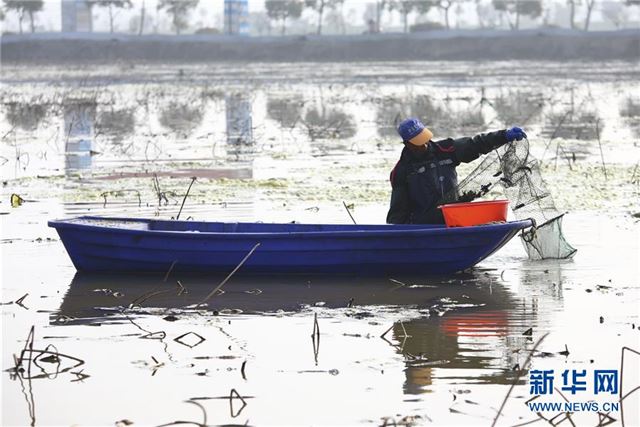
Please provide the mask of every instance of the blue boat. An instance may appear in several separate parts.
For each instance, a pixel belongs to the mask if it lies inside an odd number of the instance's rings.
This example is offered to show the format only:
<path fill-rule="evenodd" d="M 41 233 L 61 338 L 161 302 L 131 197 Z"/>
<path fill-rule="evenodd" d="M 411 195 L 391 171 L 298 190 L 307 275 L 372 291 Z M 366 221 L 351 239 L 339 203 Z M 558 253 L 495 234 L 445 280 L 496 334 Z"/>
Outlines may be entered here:
<path fill-rule="evenodd" d="M 256 245 L 260 244 L 241 269 L 243 274 L 333 274 L 366 275 L 393 274 L 445 274 L 460 271 L 473 266 L 499 249 L 519 231 L 533 225 L 531 220 L 509 222 L 468 227 L 448 228 L 443 225 L 360 225 L 233 223 L 97 217 L 84 216 L 76 218 L 48 222 L 49 226 L 56 229 L 77 271 L 101 272 L 166 272 L 173 266 L 174 271 L 227 273 L 234 269 Z"/>

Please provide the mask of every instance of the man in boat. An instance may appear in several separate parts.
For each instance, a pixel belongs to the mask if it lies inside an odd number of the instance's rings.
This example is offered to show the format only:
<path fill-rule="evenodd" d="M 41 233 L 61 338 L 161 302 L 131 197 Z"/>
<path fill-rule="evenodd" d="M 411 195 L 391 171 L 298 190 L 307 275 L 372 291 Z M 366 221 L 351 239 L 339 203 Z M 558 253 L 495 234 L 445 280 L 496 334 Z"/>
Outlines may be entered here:
<path fill-rule="evenodd" d="M 521 140 L 527 136 L 520 127 L 455 139 L 450 138 L 437 141 L 432 140 L 434 134 L 416 118 L 410 118 L 401 122 L 397 130 L 403 141 L 404 147 L 400 159 L 392 171 L 390 177 L 392 188 L 390 207 L 387 217 L 387 224 L 440 224 L 445 222 L 439 206 L 447 193 L 458 186 L 456 168 L 461 163 L 467 163 L 509 142 Z"/>

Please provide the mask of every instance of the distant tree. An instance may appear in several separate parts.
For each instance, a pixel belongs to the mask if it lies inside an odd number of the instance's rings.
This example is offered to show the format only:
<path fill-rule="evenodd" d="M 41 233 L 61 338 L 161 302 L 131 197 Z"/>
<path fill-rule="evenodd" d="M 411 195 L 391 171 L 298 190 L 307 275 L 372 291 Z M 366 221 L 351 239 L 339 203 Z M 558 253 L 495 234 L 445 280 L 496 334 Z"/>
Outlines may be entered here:
<path fill-rule="evenodd" d="M 623 24 L 627 22 L 627 14 L 625 10 L 625 4 L 615 2 L 617 3 L 605 3 L 603 4 L 601 12 L 604 18 L 605 18 L 612 22 L 617 29 L 623 26 Z"/>
<path fill-rule="evenodd" d="M 90 22 L 89 28 L 91 32 L 92 30 L 93 32 L 93 10 L 94 6 L 96 6 L 98 0 L 86 0 L 86 5 L 88 9 L 88 15 Z"/>
<path fill-rule="evenodd" d="M 399 12 L 402 16 L 403 22 L 403 29 L 404 33 L 408 33 L 408 16 L 420 7 L 425 7 L 429 3 L 428 1 L 414 0 L 389 0 L 388 7 L 391 11 L 395 10 Z"/>
<path fill-rule="evenodd" d="M 449 12 L 450 8 L 456 3 L 460 4 L 463 2 L 460 0 L 423 0 L 417 1 L 415 7 L 419 14 L 426 14 L 434 7 L 440 9 L 443 14 L 446 28 L 450 30 Z"/>
<path fill-rule="evenodd" d="M 456 28 L 460 28 L 461 24 L 462 24 L 466 21 L 463 18 L 463 17 L 466 11 L 466 6 L 462 5 L 467 1 L 465 0 L 461 1 L 456 2 L 456 6 L 454 10 L 456 17 Z"/>
<path fill-rule="evenodd" d="M 30 21 L 30 28 L 32 33 L 35 32 L 35 25 L 34 16 L 37 12 L 41 11 L 44 5 L 44 0 L 4 0 L 3 2 L 6 9 L 15 11 L 18 14 L 19 30 L 21 34 L 23 32 L 22 23 L 25 13 L 29 15 Z"/>
<path fill-rule="evenodd" d="M 114 8 L 129 8 L 133 6 L 131 0 L 94 0 L 92 3 L 96 6 L 100 7 L 104 7 L 108 8 L 109 13 L 110 33 L 114 33 Z"/>
<path fill-rule="evenodd" d="M 344 14 L 344 5 L 346 0 L 334 0 L 334 2 L 332 6 L 332 10 L 334 11 L 334 17 L 335 15 L 338 19 L 340 26 L 342 35 L 346 33 L 346 28 Z"/>
<path fill-rule="evenodd" d="M 286 20 L 289 18 L 298 18 L 301 16 L 304 4 L 299 0 L 265 0 L 265 7 L 267 11 L 267 15 L 272 19 L 281 21 L 281 34 L 284 35 L 286 31 Z"/>
<path fill-rule="evenodd" d="M 381 21 L 382 15 L 384 11 L 387 7 L 387 0 L 376 0 L 375 5 L 375 32 L 379 33 L 381 30 Z"/>
<path fill-rule="evenodd" d="M 575 19 L 576 7 L 580 0 L 567 0 L 567 4 L 569 7 L 569 14 L 570 26 L 571 30 L 576 28 Z"/>
<path fill-rule="evenodd" d="M 251 12 L 249 16 L 250 23 L 250 27 L 260 35 L 269 34 L 270 36 L 272 28 L 270 20 L 266 13 L 267 12 Z"/>
<path fill-rule="evenodd" d="M 445 24 L 447 29 L 450 29 L 449 16 L 449 10 L 456 2 L 457 1 L 451 0 L 439 0 L 435 2 L 435 6 L 441 10 L 442 11 L 445 18 Z M 459 1 L 458 1 L 459 4 L 461 2 Z"/>
<path fill-rule="evenodd" d="M 494 8 L 492 4 L 492 0 L 474 0 L 475 6 L 475 11 L 478 22 L 479 28 L 494 28 L 498 26 L 498 22 L 502 22 L 503 18 L 503 14 L 498 11 Z"/>
<path fill-rule="evenodd" d="M 384 11 L 388 6 L 389 0 L 376 0 L 375 4 L 376 12 L 375 24 L 376 28 L 376 32 L 379 33 L 381 29 L 381 21 L 382 15 Z"/>
<path fill-rule="evenodd" d="M 478 21 L 478 25 L 481 29 L 485 27 L 485 22 L 483 18 L 483 0 L 475 0 L 475 8 L 476 16 Z"/>
<path fill-rule="evenodd" d="M 158 5 L 158 9 L 164 9 L 172 18 L 172 23 L 177 35 L 180 31 L 187 28 L 188 24 L 187 20 L 190 10 L 198 6 L 199 0 L 159 0 Z"/>
<path fill-rule="evenodd" d="M 336 4 L 336 0 L 305 0 L 305 6 L 310 9 L 314 10 L 318 16 L 317 29 L 317 33 L 319 36 L 322 32 L 322 27 L 324 12 L 326 8 L 333 8 Z"/>
<path fill-rule="evenodd" d="M 146 15 L 146 7 L 145 0 L 142 0 L 140 10 L 140 19 L 139 24 L 138 35 L 142 35 L 144 30 L 145 21 Z"/>
<path fill-rule="evenodd" d="M 508 15 L 515 14 L 515 22 L 513 23 L 509 19 L 509 24 L 512 29 L 518 30 L 519 28 L 521 15 L 526 15 L 532 18 L 536 18 L 540 16 L 542 12 L 542 0 L 493 0 L 492 3 L 496 10 L 507 13 Z"/>
<path fill-rule="evenodd" d="M 44 0 L 28 0 L 24 2 L 24 7 L 29 16 L 30 22 L 30 28 L 32 33 L 36 32 L 35 31 L 34 19 L 34 15 L 42 10 L 44 5 Z"/>
<path fill-rule="evenodd" d="M 18 0 L 3 0 L 4 5 L 7 11 L 13 11 L 18 15 L 19 31 L 21 35 L 23 32 L 22 26 L 22 22 L 24 17 L 24 12 L 22 1 Z"/>
<path fill-rule="evenodd" d="M 586 0 L 587 12 L 585 21 L 584 30 L 587 31 L 589 30 L 590 23 L 592 12 L 596 2 L 596 0 Z"/>
<path fill-rule="evenodd" d="M 426 15 L 438 1 L 428 0 L 426 1 L 420 1 L 416 3 L 415 8 L 417 14 L 420 15 Z M 415 28 L 420 28 L 415 26 L 420 24 L 415 24 L 417 25 L 412 26 L 412 28 L 417 27 Z"/>

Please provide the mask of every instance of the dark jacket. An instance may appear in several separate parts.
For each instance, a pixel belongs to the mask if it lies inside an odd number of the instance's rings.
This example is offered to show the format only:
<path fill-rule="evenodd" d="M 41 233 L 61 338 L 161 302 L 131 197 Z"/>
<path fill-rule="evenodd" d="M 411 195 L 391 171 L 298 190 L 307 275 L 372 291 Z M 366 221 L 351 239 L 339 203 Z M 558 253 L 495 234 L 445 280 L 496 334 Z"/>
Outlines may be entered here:
<path fill-rule="evenodd" d="M 437 208 L 446 194 L 457 187 L 458 183 L 455 168 L 462 162 L 467 163 L 477 159 L 481 154 L 485 154 L 507 143 L 505 130 L 478 135 L 472 138 L 467 137 L 428 142 L 426 152 L 415 153 L 404 147 L 400 159 L 392 171 L 390 176 L 392 191 L 390 207 L 387 217 L 387 224 L 414 224 L 445 223 L 441 211 Z"/>

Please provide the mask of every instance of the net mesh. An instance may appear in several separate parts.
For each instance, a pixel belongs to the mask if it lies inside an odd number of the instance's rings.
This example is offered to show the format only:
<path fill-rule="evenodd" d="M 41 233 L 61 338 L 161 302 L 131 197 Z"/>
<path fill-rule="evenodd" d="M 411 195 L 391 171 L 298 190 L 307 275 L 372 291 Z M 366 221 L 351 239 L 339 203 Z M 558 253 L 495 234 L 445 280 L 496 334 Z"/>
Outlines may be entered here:
<path fill-rule="evenodd" d="M 539 163 L 530 153 L 528 140 L 524 140 L 515 143 L 511 143 L 497 149 L 486 155 L 480 164 L 452 190 L 444 195 L 444 203 L 469 202 L 482 197 L 491 192 L 503 190 L 517 219 L 533 219 L 535 223 L 530 229 L 523 231 L 520 236 L 530 259 L 571 258 L 577 251 L 566 240 L 562 231 L 562 214 L 558 211 L 542 177 Z"/>

